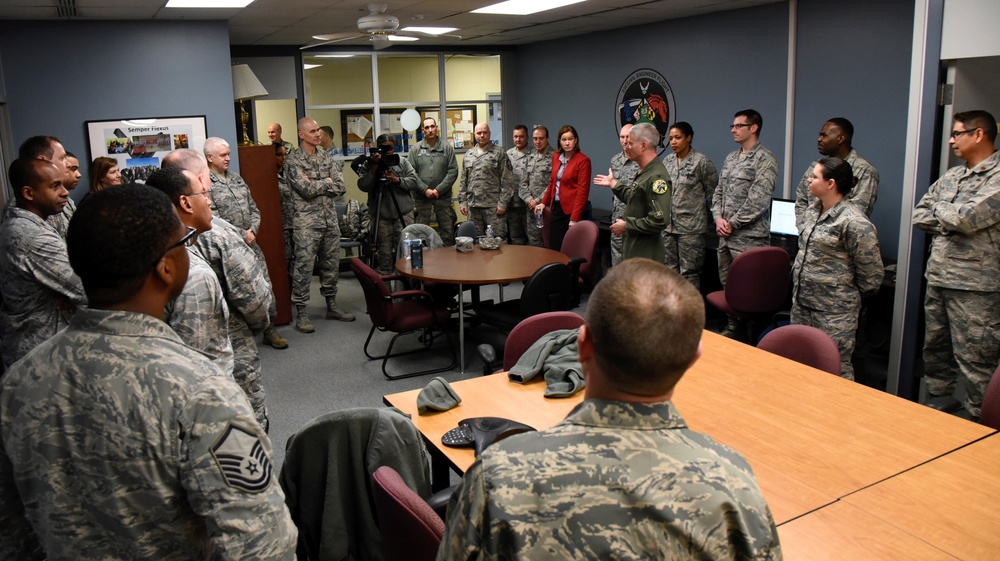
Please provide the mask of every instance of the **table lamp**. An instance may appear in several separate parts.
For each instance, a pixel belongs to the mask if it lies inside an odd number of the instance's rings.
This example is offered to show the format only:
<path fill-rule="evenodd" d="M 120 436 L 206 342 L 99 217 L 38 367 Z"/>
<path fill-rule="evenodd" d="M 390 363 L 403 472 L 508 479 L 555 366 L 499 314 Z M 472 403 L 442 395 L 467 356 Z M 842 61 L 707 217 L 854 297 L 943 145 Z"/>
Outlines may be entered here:
<path fill-rule="evenodd" d="M 267 96 L 268 93 L 247 64 L 236 64 L 232 66 L 232 80 L 233 84 L 234 100 L 240 102 L 240 119 L 242 126 L 242 139 L 238 146 L 251 146 L 255 144 L 250 139 L 247 132 L 247 126 L 249 119 L 249 115 L 245 108 L 245 100 Z"/>

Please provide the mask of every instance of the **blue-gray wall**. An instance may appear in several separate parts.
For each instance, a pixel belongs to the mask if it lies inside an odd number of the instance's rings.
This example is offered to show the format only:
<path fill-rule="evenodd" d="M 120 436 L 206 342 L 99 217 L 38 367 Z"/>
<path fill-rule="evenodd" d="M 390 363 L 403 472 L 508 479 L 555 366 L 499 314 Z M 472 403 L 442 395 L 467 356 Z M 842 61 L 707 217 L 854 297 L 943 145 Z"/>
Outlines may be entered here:
<path fill-rule="evenodd" d="M 148 22 L 132 21 L 84 22 L 50 22 L 0 21 L 0 55 L 2 59 L 4 93 L 10 118 L 15 149 L 23 139 L 36 134 L 49 134 L 59 137 L 68 149 L 78 155 L 82 163 L 90 157 L 84 121 L 106 119 L 206 115 L 208 136 L 221 136 L 234 145 L 236 141 L 228 29 L 225 21 Z M 85 173 L 81 186 L 73 192 L 76 200 L 85 193 L 88 180 Z"/>
<path fill-rule="evenodd" d="M 676 119 L 690 122 L 695 130 L 694 147 L 708 154 L 720 169 L 725 156 L 735 148 L 729 128 L 734 111 L 755 107 L 765 118 L 760 141 L 784 163 L 789 16 L 788 4 L 774 4 L 529 45 L 518 48 L 517 89 L 519 122 L 548 125 L 552 136 L 561 124 L 572 123 L 580 133 L 582 150 L 593 159 L 595 173 L 606 169 L 612 155 L 620 150 L 614 117 L 617 91 L 630 72 L 647 66 L 666 77 L 676 97 Z M 791 189 L 816 157 L 816 135 L 825 120 L 834 116 L 848 117 L 856 126 L 855 147 L 879 169 L 882 180 L 873 220 L 878 228 L 884 257 L 893 258 L 897 252 L 913 13 L 912 2 L 897 0 L 846 0 L 834 3 L 817 0 L 800 0 L 798 5 L 797 64 Z M 610 190 L 595 186 L 590 197 L 596 208 L 611 208 Z M 783 191 L 779 180 L 775 196 Z"/>

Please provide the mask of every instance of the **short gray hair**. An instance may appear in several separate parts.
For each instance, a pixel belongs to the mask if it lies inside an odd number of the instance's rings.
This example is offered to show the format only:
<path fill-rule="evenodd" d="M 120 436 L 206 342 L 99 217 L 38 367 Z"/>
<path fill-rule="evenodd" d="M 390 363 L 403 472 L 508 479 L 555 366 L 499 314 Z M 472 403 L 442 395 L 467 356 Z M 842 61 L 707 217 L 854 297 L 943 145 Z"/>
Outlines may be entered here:
<path fill-rule="evenodd" d="M 642 142 L 643 141 L 647 142 L 650 147 L 654 149 L 658 144 L 660 139 L 660 135 L 656 128 L 651 123 L 638 123 L 629 131 L 629 135 L 634 137 L 638 141 Z"/>
<path fill-rule="evenodd" d="M 204 141 L 203 150 L 206 156 L 209 154 L 216 154 L 221 149 L 225 147 L 230 147 L 227 141 L 219 137 L 209 137 Z"/>

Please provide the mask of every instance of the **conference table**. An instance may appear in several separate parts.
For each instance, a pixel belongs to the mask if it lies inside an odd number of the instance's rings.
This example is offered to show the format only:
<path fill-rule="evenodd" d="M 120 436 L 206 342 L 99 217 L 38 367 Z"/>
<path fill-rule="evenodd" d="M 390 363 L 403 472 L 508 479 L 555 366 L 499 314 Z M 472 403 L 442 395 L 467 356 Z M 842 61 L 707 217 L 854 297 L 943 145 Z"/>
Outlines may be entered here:
<path fill-rule="evenodd" d="M 1000 517 L 997 513 L 1000 502 L 1000 435 L 993 434 L 847 496 L 835 503 L 799 518 L 778 529 L 786 559 L 827 559 L 878 560 L 895 557 L 911 560 L 959 559 L 979 561 L 1000 558 Z"/>
<path fill-rule="evenodd" d="M 690 427 L 734 448 L 749 460 L 778 525 L 838 502 L 843 498 L 996 432 L 991 429 L 926 407 L 705 331 L 702 356 L 677 385 L 673 400 Z M 386 395 L 383 401 L 409 414 L 429 445 L 435 489 L 448 485 L 449 468 L 463 473 L 475 459 L 472 450 L 444 447 L 440 437 L 463 419 L 482 416 L 505 417 L 542 429 L 556 425 L 582 398 L 583 391 L 568 399 L 544 399 L 545 382 L 540 378 L 523 385 L 509 382 L 503 373 L 451 383 L 463 402 L 449 411 L 419 416 L 416 407 L 417 390 Z"/>
<path fill-rule="evenodd" d="M 565 254 L 551 249 L 518 245 L 504 245 L 495 250 L 483 250 L 476 244 L 471 252 L 459 252 L 452 245 L 423 251 L 423 267 L 416 269 L 412 267 L 412 259 L 401 258 L 396 261 L 396 270 L 402 275 L 424 282 L 428 281 L 458 285 L 459 300 L 460 372 L 465 374 L 465 347 L 464 342 L 465 306 L 462 294 L 465 285 L 482 285 L 526 280 L 544 265 L 555 262 L 566 264 L 570 261 Z"/>

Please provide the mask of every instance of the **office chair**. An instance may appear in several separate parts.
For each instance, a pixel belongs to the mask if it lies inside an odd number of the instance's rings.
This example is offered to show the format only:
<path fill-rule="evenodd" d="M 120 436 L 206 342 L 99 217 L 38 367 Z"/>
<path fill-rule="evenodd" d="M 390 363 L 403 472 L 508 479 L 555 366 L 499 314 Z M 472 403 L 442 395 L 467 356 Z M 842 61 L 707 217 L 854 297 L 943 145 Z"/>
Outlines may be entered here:
<path fill-rule="evenodd" d="M 419 494 L 409 487 L 400 475 L 390 466 L 381 466 L 374 472 L 372 479 L 372 488 L 382 546 L 384 561 L 434 561 L 445 529 L 444 521 Z"/>
<path fill-rule="evenodd" d="M 791 265 L 788 253 L 784 250 L 775 246 L 749 249 L 737 257 L 732 263 L 724 290 L 709 293 L 705 298 L 712 306 L 743 323 L 747 329 L 745 341 L 754 341 L 755 326 L 753 322 L 768 323 L 773 315 L 784 307 L 787 299 L 790 280 Z"/>
<path fill-rule="evenodd" d="M 385 282 L 402 278 L 395 275 L 382 277 L 360 259 L 353 259 L 351 267 L 363 289 L 372 326 L 364 345 L 365 355 L 371 359 L 382 359 L 382 373 L 388 379 L 393 380 L 452 370 L 457 362 L 454 342 L 444 326 L 453 313 L 447 306 L 437 303 L 429 292 L 421 290 L 405 290 L 397 292 L 390 292 Z M 429 350 L 433 344 L 435 331 L 443 332 L 448 342 L 452 360 L 450 364 L 444 367 L 390 376 L 387 370 L 387 359 Z M 395 332 L 384 355 L 375 356 L 370 353 L 369 346 L 375 330 Z M 392 349 L 398 337 L 419 331 L 423 333 L 419 348 L 393 354 Z"/>
<path fill-rule="evenodd" d="M 821 330 L 810 326 L 795 324 L 790 324 L 773 329 L 758 342 L 757 348 L 761 349 L 811 367 L 839 376 L 841 372 L 840 354 L 837 345 L 831 337 Z"/>
<path fill-rule="evenodd" d="M 538 314 L 524 319 L 513 328 L 507 337 L 504 347 L 501 371 L 509 371 L 529 347 L 542 336 L 553 331 L 578 328 L 584 324 L 584 319 L 578 314 L 568 311 L 556 311 Z M 491 345 L 483 343 L 477 347 L 477 351 L 483 361 L 483 375 L 492 374 L 499 367 L 495 348 Z"/>
<path fill-rule="evenodd" d="M 549 263 L 537 270 L 526 282 L 519 299 L 505 301 L 497 304 L 483 305 L 475 309 L 477 320 L 482 323 L 495 326 L 509 332 L 521 321 L 529 317 L 546 312 L 568 310 L 571 306 L 574 280 L 571 276 L 570 266 L 560 263 Z"/>
<path fill-rule="evenodd" d="M 576 281 L 574 285 L 573 304 L 578 305 L 584 284 L 591 285 L 593 265 L 599 234 L 599 228 L 594 221 L 584 220 L 577 223 L 566 232 L 560 251 L 570 258 L 570 266 L 573 272 L 573 277 Z"/>
<path fill-rule="evenodd" d="M 476 225 L 472 220 L 468 220 L 458 224 L 455 234 L 456 237 L 470 237 L 475 240 L 478 236 L 478 233 Z"/>

